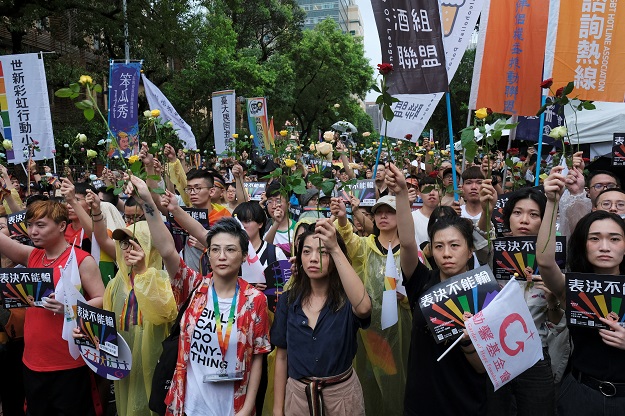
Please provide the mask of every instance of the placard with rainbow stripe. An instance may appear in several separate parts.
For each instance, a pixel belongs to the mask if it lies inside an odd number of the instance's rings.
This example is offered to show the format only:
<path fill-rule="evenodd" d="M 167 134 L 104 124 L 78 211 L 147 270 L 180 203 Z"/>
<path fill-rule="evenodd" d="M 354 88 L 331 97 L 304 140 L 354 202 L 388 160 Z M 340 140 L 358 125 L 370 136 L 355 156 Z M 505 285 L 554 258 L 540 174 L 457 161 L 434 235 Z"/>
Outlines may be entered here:
<path fill-rule="evenodd" d="M 540 275 L 536 261 L 536 236 L 526 236 L 522 237 L 513 237 L 499 238 L 493 241 L 493 271 L 496 278 L 499 279 L 510 280 L 516 272 L 521 279 L 525 279 L 525 270 L 527 266 L 532 269 L 534 275 Z M 564 269 L 566 264 L 566 236 L 556 236 L 556 242 L 555 259 L 560 269 Z"/>
<path fill-rule="evenodd" d="M 567 323 L 574 326 L 598 328 L 606 328 L 606 325 L 601 322 L 598 317 L 610 319 L 614 321 L 618 321 L 621 326 L 625 328 L 625 306 L 623 301 L 625 297 L 625 276 L 576 273 L 568 272 L 566 276 L 566 309 Z"/>
<path fill-rule="evenodd" d="M 461 335 L 465 326 L 462 313 L 467 312 L 474 314 L 480 311 L 492 301 L 500 290 L 500 286 L 496 281 L 491 270 L 487 265 L 477 268 L 450 278 L 431 287 L 419 297 L 419 305 L 436 342 L 441 343 L 447 340 L 456 338 Z"/>
<path fill-rule="evenodd" d="M 3 307 L 7 309 L 12 308 L 18 308 L 35 306 L 39 307 L 43 307 L 43 298 L 49 296 L 54 293 L 53 272 L 53 268 L 0 268 L 0 289 L 2 293 Z"/>

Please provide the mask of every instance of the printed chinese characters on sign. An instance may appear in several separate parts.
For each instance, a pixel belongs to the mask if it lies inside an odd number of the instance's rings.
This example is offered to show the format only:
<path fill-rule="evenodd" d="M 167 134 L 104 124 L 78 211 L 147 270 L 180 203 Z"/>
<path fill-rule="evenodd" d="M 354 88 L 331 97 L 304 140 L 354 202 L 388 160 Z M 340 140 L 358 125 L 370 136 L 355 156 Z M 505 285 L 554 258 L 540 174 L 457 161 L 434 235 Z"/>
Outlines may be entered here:
<path fill-rule="evenodd" d="M 605 324 L 600 321 L 599 317 L 614 321 L 625 327 L 625 306 L 623 302 L 625 295 L 625 282 L 614 278 L 618 276 L 575 273 L 568 272 L 566 276 L 566 314 L 569 325 L 594 328 L 606 328 Z"/>

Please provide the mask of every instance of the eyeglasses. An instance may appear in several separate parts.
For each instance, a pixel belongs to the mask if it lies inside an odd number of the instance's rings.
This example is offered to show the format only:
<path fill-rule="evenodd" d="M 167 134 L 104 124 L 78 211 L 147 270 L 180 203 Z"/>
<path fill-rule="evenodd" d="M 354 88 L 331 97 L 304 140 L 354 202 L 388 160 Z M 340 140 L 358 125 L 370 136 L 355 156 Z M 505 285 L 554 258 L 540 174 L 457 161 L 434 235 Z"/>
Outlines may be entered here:
<path fill-rule="evenodd" d="M 131 221 L 137 222 L 144 219 L 144 215 L 146 214 L 141 213 L 143 214 L 123 214 L 123 217 L 126 222 L 130 222 Z"/>
<path fill-rule="evenodd" d="M 270 205 L 281 205 L 282 203 L 282 202 L 281 198 L 270 198 L 267 200 L 267 204 Z"/>
<path fill-rule="evenodd" d="M 128 248 L 132 247 L 132 246 L 129 239 L 124 239 L 126 240 L 121 240 L 119 243 L 121 249 L 124 250 L 128 249 Z"/>
<path fill-rule="evenodd" d="M 227 257 L 231 258 L 241 251 L 234 246 L 228 246 L 221 248 L 223 247 L 217 246 L 210 246 L 209 251 L 209 255 L 213 257 L 217 257 L 224 253 Z"/>
<path fill-rule="evenodd" d="M 199 193 L 202 189 L 208 189 L 211 187 L 185 187 L 184 190 L 187 194 L 195 194 Z"/>
<path fill-rule="evenodd" d="M 602 209 L 606 210 L 610 210 L 613 206 L 616 206 L 617 210 L 621 211 L 625 210 L 625 201 L 621 200 L 620 201 L 616 201 L 604 200 L 599 205 Z"/>
<path fill-rule="evenodd" d="M 618 186 L 614 183 L 608 183 L 602 184 L 603 183 L 598 183 L 590 187 L 597 191 L 601 191 L 607 189 L 613 189 L 617 187 Z"/>

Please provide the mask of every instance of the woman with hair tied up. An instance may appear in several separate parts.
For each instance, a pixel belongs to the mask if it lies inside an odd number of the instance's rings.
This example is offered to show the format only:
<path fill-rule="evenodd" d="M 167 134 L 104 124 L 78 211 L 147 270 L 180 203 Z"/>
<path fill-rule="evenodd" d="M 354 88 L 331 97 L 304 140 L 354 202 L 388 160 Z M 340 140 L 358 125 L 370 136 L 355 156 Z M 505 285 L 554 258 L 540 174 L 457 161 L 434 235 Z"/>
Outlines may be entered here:
<path fill-rule="evenodd" d="M 357 331 L 370 325 L 371 302 L 363 284 L 348 260 L 345 244 L 329 219 L 320 219 L 315 223 L 308 225 L 297 240 L 296 261 L 297 273 L 293 276 L 290 289 L 280 296 L 271 333 L 271 341 L 277 348 L 274 382 L 274 416 L 305 416 L 326 414 L 336 416 L 365 416 L 363 390 L 351 365 L 357 350 Z"/>
<path fill-rule="evenodd" d="M 607 329 L 586 328 L 569 326 L 570 337 L 573 343 L 573 349 L 569 365 L 570 371 L 563 380 L 558 392 L 557 403 L 557 411 L 560 416 L 585 415 L 622 416 L 625 410 L 625 329 L 616 322 L 612 313 L 605 317 L 598 317 Z M 567 260 L 569 272 L 602 274 L 610 276 L 615 282 L 624 283 L 625 265 L 625 222 L 616 214 L 604 211 L 594 211 L 579 220 L 569 240 Z M 538 235 L 536 257 L 545 285 L 559 298 L 565 298 L 566 280 L 555 260 L 555 221 L 543 221 Z M 563 167 L 554 167 L 544 183 L 544 189 L 547 199 L 545 214 L 546 218 L 552 218 L 558 210 L 559 201 L 565 187 L 565 177 L 561 174 Z"/>
<path fill-rule="evenodd" d="M 469 263 L 473 256 L 473 224 L 470 220 L 453 215 L 440 217 L 429 230 L 429 238 L 433 257 L 438 269 L 430 270 L 419 261 L 417 244 L 414 235 L 414 222 L 411 214 L 407 188 L 404 176 L 392 163 L 387 171 L 386 179 L 389 189 L 397 195 L 397 219 L 401 249 L 400 255 L 402 271 L 407 294 L 413 313 L 413 326 L 411 332 L 403 415 L 407 416 L 428 415 L 454 416 L 461 415 L 484 416 L 486 408 L 486 383 L 485 370 L 468 335 L 464 334 L 459 346 L 452 349 L 441 361 L 437 361 L 438 357 L 446 351 L 449 346 L 444 343 L 437 344 L 428 328 L 427 322 L 418 304 L 419 299 L 425 291 L 437 284 L 469 270 Z M 465 312 L 463 318 L 468 319 L 472 314 Z"/>

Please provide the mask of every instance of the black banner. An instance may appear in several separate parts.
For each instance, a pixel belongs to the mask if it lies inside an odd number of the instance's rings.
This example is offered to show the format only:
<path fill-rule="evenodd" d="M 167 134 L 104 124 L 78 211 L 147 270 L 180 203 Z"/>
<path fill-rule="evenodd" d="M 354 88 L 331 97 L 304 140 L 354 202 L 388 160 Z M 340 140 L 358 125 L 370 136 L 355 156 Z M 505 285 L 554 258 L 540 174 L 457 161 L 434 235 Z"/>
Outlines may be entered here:
<path fill-rule="evenodd" d="M 392 63 L 394 70 L 388 76 L 387 84 L 391 95 L 398 94 L 425 94 L 449 91 L 439 5 L 438 0 L 372 0 L 372 5 L 381 44 L 383 63 Z"/>

